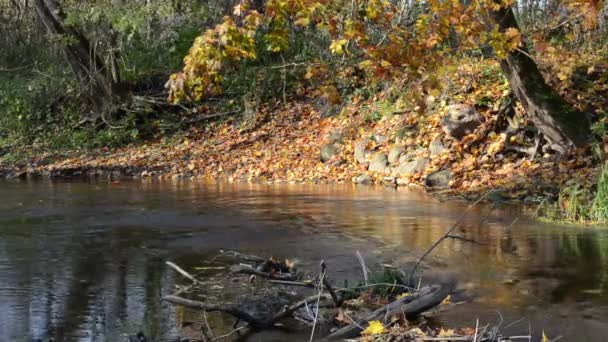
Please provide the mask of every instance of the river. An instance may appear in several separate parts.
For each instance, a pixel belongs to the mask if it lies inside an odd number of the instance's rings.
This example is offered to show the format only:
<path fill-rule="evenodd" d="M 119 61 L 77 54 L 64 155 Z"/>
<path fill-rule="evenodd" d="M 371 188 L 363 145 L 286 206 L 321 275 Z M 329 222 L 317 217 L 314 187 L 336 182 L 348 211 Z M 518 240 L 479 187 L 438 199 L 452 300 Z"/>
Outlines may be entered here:
<path fill-rule="evenodd" d="M 160 340 L 176 337 L 181 313 L 159 300 L 162 295 L 169 294 L 182 279 L 163 264 L 169 260 L 188 268 L 199 265 L 222 249 L 232 249 L 260 255 L 274 255 L 299 259 L 303 269 L 314 270 L 322 258 L 327 261 L 333 280 L 360 277 L 355 251 L 361 251 L 370 267 L 380 263 L 405 264 L 413 261 L 454 223 L 466 208 L 466 204 L 458 201 L 443 202 L 415 191 L 345 185 L 278 185 L 177 182 L 95 182 L 3 182 L 0 186 L 0 341 L 124 341 L 126 335 L 140 330 Z M 476 207 L 466 218 L 459 233 L 482 244 L 451 239 L 445 242 L 428 258 L 423 269 L 429 278 L 448 274 L 457 276 L 459 293 L 453 304 L 434 315 L 445 326 L 474 326 L 477 318 L 481 324 L 512 323 L 507 332 L 527 334 L 530 329 L 537 341 L 543 330 L 552 338 L 562 336 L 562 341 L 606 341 L 608 328 L 608 230 L 555 225 L 526 219 L 515 207 Z M 282 341 L 286 336 L 261 335 L 251 337 L 251 341 Z"/>

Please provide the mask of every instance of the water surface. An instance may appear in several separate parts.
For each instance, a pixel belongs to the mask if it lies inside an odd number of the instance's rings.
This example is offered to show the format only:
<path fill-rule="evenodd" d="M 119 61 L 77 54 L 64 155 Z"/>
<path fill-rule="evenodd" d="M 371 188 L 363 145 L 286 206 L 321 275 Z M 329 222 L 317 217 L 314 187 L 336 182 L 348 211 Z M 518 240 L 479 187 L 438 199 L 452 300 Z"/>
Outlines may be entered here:
<path fill-rule="evenodd" d="M 371 266 L 384 262 L 405 264 L 414 260 L 454 223 L 467 206 L 462 202 L 442 202 L 417 192 L 346 185 L 276 185 L 173 183 L 94 183 L 8 182 L 0 185 L 0 341 L 123 341 L 126 335 L 140 330 L 160 340 L 176 337 L 181 313 L 158 299 L 174 290 L 174 283 L 183 281 L 163 264 L 167 259 L 188 267 L 199 265 L 222 249 L 234 249 L 249 253 L 297 258 L 305 270 L 314 270 L 322 258 L 327 261 L 334 279 L 359 278 L 359 267 L 353 253 L 359 249 Z M 446 241 L 429 258 L 424 269 L 428 279 L 450 273 L 459 278 L 459 300 L 465 301 L 437 314 L 438 320 L 447 325 L 473 325 L 478 317 L 482 323 L 515 322 L 507 331 L 519 334 L 533 332 L 536 339 L 544 329 L 552 338 L 561 335 L 563 341 L 605 341 L 608 332 L 608 230 L 544 224 L 525 219 L 515 209 L 478 207 L 468 215 L 459 233 L 484 245 L 457 240 Z M 251 337 L 257 341 L 286 340 L 284 335 L 267 334 Z"/>

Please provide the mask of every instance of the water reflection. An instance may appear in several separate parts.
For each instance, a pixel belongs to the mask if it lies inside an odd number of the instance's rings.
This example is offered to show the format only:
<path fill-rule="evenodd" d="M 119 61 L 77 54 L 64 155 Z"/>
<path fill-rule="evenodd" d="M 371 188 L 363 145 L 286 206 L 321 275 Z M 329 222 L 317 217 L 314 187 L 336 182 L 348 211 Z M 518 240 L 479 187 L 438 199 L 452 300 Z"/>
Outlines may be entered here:
<path fill-rule="evenodd" d="M 174 337 L 183 318 L 174 308 L 159 303 L 159 297 L 171 291 L 177 278 L 162 265 L 169 258 L 186 266 L 194 266 L 221 248 L 239 249 L 245 252 L 291 256 L 303 260 L 303 267 L 315 268 L 319 259 L 329 259 L 335 279 L 358 277 L 357 261 L 353 257 L 354 250 L 362 250 L 371 264 L 386 261 L 405 264 L 414 260 L 439 237 L 465 209 L 465 205 L 457 202 L 443 203 L 416 192 L 349 186 L 279 185 L 164 183 L 44 183 L 0 183 L 0 268 L 0 340 L 21 341 L 42 340 L 121 341 L 125 334 L 143 330 L 149 335 L 164 338 Z M 508 320 L 528 316 L 532 325 L 568 337 L 590 326 L 599 334 L 605 332 L 607 295 L 608 231 L 555 226 L 524 220 L 515 209 L 478 207 L 466 218 L 460 232 L 463 236 L 484 243 L 480 245 L 458 240 L 450 240 L 440 246 L 428 261 L 427 274 L 455 273 L 460 280 L 460 288 L 471 297 L 472 303 L 456 307 L 441 315 L 450 324 L 470 324 L 476 318 L 495 317 L 494 310 L 500 310 Z"/>

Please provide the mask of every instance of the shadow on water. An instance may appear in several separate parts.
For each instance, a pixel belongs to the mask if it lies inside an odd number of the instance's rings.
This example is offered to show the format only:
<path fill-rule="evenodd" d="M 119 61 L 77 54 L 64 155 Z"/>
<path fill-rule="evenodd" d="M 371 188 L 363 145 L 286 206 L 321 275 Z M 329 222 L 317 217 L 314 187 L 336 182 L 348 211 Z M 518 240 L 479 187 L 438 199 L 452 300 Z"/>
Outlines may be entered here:
<path fill-rule="evenodd" d="M 314 271 L 320 259 L 328 260 L 333 279 L 358 278 L 359 268 L 353 252 L 361 250 L 371 265 L 383 262 L 406 264 L 414 260 L 439 237 L 460 215 L 467 205 L 457 202 L 440 202 L 417 192 L 349 186 L 273 185 L 174 183 L 0 183 L 0 312 L 0 340 L 15 341 L 123 341 L 125 335 L 141 330 L 160 339 L 176 337 L 185 312 L 159 302 L 160 297 L 171 292 L 175 283 L 182 281 L 163 265 L 166 260 L 176 261 L 185 267 L 194 267 L 223 248 L 265 255 L 272 254 L 300 259 L 302 268 Z M 502 318 L 505 323 L 526 318 L 510 328 L 517 333 L 527 333 L 529 324 L 537 337 L 543 329 L 551 336 L 563 335 L 564 340 L 603 341 L 608 334 L 608 230 L 549 225 L 520 218 L 516 208 L 498 208 L 478 207 L 463 221 L 462 236 L 485 243 L 480 245 L 452 239 L 440 246 L 426 263 L 425 272 L 431 278 L 447 273 L 455 274 L 460 281 L 456 300 L 467 301 L 438 314 L 438 319 L 446 325 L 474 325 L 476 317 L 490 324 Z M 251 341 L 285 341 L 284 333 L 272 332 L 251 337 Z M 230 326 L 229 318 L 216 317 L 224 326 Z"/>

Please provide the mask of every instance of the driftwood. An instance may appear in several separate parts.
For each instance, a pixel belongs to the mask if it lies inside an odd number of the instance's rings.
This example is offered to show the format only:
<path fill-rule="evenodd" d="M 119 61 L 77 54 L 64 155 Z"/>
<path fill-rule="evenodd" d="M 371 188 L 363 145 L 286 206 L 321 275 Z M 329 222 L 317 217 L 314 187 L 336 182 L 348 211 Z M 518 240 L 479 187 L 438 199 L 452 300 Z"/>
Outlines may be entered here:
<path fill-rule="evenodd" d="M 448 296 L 452 289 L 452 285 L 432 285 L 423 288 L 411 295 L 395 301 L 371 313 L 357 321 L 347 326 L 342 328 L 328 336 L 326 340 L 335 340 L 353 338 L 357 336 L 368 326 L 370 321 L 379 320 L 395 315 L 402 314 L 408 318 L 412 318 L 440 304 Z"/>
<path fill-rule="evenodd" d="M 254 317 L 248 313 L 242 310 L 236 305 L 219 305 L 192 300 L 173 295 L 169 295 L 162 298 L 162 300 L 174 304 L 180 305 L 189 308 L 209 312 L 220 311 L 231 315 L 238 319 L 248 323 L 253 326 L 266 327 L 268 326 L 266 321 L 261 320 Z"/>
<path fill-rule="evenodd" d="M 319 292 L 296 302 L 280 302 L 262 315 L 258 315 L 248 310 L 243 303 L 214 303 L 189 299 L 179 296 L 185 291 L 181 290 L 171 295 L 165 296 L 161 300 L 177 305 L 206 312 L 220 312 L 228 314 L 236 318 L 235 329 L 240 321 L 246 323 L 235 331 L 270 328 L 276 326 L 279 321 L 293 316 L 296 311 L 309 305 L 313 305 L 316 309 L 311 337 L 314 337 L 315 327 L 319 313 L 320 303 L 323 299 L 325 306 L 341 307 L 344 298 L 341 293 L 356 288 L 334 288 L 327 277 L 328 270 L 324 260 L 320 265 L 320 275 L 316 280 L 300 281 L 301 274 L 294 271 L 284 273 L 272 267 L 270 271 L 261 271 L 259 266 L 267 264 L 267 260 L 274 262 L 274 258 L 266 259 L 234 252 L 229 252 L 221 254 L 242 261 L 249 261 L 254 265 L 240 264 L 230 266 L 230 271 L 234 273 L 254 275 L 270 279 L 270 283 L 311 287 L 316 287 Z M 400 286 L 409 289 L 411 294 L 406 297 L 399 299 L 361 318 L 357 321 L 335 332 L 325 339 L 329 340 L 344 339 L 356 337 L 368 326 L 370 321 L 379 320 L 385 321 L 388 317 L 395 315 L 402 315 L 406 318 L 410 319 L 440 304 L 448 296 L 454 284 L 424 286 L 421 290 L 415 290 L 399 284 L 389 284 L 395 286 Z M 203 284 L 200 280 L 173 263 L 167 262 L 168 266 L 192 282 L 192 287 Z M 368 284 L 361 287 L 373 287 L 381 284 Z M 363 269 L 367 272 L 367 268 L 363 265 Z"/>
<path fill-rule="evenodd" d="M 299 274 L 293 273 L 279 273 L 263 272 L 251 267 L 240 265 L 234 265 L 230 267 L 230 272 L 236 273 L 254 275 L 274 280 L 293 281 L 299 279 Z"/>
<path fill-rule="evenodd" d="M 318 295 L 312 296 L 288 306 L 286 306 L 268 320 L 262 320 L 254 317 L 248 313 L 240 309 L 238 305 L 219 305 L 206 303 L 187 299 L 173 295 L 169 295 L 162 298 L 163 301 L 193 309 L 211 312 L 215 311 L 227 313 L 242 321 L 246 322 L 250 325 L 259 328 L 267 328 L 272 326 L 280 320 L 290 316 L 294 312 L 304 306 L 320 299 L 328 299 L 331 297 L 327 295 Z"/>

